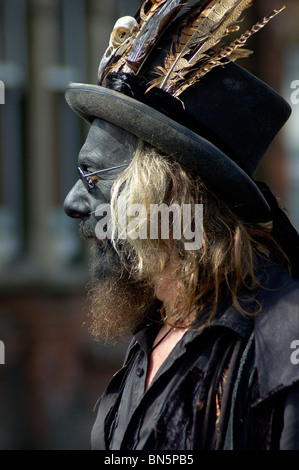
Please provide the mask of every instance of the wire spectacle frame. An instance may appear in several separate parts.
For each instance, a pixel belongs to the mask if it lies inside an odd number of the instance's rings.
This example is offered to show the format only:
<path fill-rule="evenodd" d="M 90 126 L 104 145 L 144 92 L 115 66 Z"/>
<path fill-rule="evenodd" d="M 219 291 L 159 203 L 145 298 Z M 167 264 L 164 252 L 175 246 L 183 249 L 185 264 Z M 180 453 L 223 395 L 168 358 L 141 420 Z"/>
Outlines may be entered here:
<path fill-rule="evenodd" d="M 78 169 L 79 177 L 82 181 L 88 188 L 88 189 L 92 189 L 95 187 L 95 183 L 90 179 L 92 176 L 96 175 L 110 171 L 129 166 L 126 162 L 125 164 L 123 164 L 112 167 L 106 169 L 102 169 L 91 173 L 84 173 L 84 172 L 80 166 L 76 169 Z"/>

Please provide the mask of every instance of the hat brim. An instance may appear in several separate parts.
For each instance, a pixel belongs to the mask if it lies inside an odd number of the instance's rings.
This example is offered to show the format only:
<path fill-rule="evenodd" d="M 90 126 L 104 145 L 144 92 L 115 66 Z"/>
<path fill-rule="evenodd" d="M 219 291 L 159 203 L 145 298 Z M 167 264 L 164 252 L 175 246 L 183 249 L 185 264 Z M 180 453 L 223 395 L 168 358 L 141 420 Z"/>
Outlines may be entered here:
<path fill-rule="evenodd" d="M 77 83 L 71 83 L 68 87 L 65 94 L 66 100 L 72 110 L 90 124 L 97 117 L 112 123 L 133 134 L 167 154 L 188 168 L 193 170 L 243 216 L 253 221 L 265 221 L 270 219 L 270 209 L 268 204 L 255 182 L 233 161 L 214 145 L 199 135 L 156 110 L 141 102 L 116 91 L 101 86 Z"/>

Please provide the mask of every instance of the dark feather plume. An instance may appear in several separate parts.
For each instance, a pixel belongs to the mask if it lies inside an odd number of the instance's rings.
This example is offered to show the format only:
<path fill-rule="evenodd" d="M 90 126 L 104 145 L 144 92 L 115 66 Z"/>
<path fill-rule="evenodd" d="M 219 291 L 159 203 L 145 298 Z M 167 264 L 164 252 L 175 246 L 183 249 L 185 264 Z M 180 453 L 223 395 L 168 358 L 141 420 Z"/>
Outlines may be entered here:
<path fill-rule="evenodd" d="M 175 96 L 179 96 L 182 92 L 216 67 L 222 65 L 226 62 L 230 61 L 234 61 L 244 57 L 248 57 L 252 52 L 243 48 L 251 36 L 261 30 L 265 25 L 282 11 L 286 8 L 284 6 L 281 10 L 276 10 L 270 15 L 266 17 L 255 25 L 248 31 L 247 31 L 237 39 L 227 46 L 219 49 L 212 57 L 208 57 L 203 63 L 201 63 L 199 68 L 194 68 L 192 74 L 185 80 L 181 80 L 184 75 L 184 71 L 181 71 L 180 84 L 172 94 Z"/>
<path fill-rule="evenodd" d="M 179 74 L 182 79 L 182 71 L 185 73 L 198 64 L 201 60 L 206 59 L 206 54 L 216 46 L 227 33 L 229 27 L 239 19 L 244 10 L 251 5 L 252 0 L 213 0 L 207 3 L 204 9 L 202 9 L 191 25 L 183 30 L 183 37 L 187 37 L 186 43 L 178 42 L 182 47 L 177 49 L 176 58 L 163 80 L 160 86 L 164 89 L 169 89 L 177 79 Z"/>
<path fill-rule="evenodd" d="M 244 48 L 248 39 L 262 28 L 273 18 L 284 9 L 276 10 L 227 46 L 222 45 L 223 38 L 239 30 L 240 19 L 244 11 L 251 5 L 254 0 L 146 0 L 140 8 L 137 20 L 138 26 L 131 38 L 127 39 L 115 49 L 107 49 L 99 68 L 99 84 L 110 74 L 124 73 L 137 76 L 142 75 L 143 67 L 152 51 L 161 44 L 159 40 L 170 39 L 171 45 L 163 63 L 150 72 L 157 76 L 147 84 L 147 90 L 154 88 L 159 88 L 177 97 L 187 88 L 195 83 L 215 67 L 247 56 L 252 52 Z"/>
<path fill-rule="evenodd" d="M 117 66 L 112 70 L 115 72 L 121 70 L 126 73 L 138 73 L 144 61 L 148 56 L 152 49 L 157 43 L 162 34 L 164 34 L 166 30 L 182 7 L 188 0 L 167 0 L 169 1 L 160 3 L 160 8 L 154 5 L 148 12 L 147 20 L 143 19 L 140 31 L 137 35 L 135 40 L 125 57 L 123 57 L 119 69 Z"/>

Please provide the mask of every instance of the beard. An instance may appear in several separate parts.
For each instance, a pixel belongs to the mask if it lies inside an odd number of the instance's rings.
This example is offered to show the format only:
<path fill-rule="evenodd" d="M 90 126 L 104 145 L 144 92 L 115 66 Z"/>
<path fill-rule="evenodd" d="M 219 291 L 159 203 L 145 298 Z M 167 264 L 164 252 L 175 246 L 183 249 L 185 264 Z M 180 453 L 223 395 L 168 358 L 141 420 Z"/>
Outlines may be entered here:
<path fill-rule="evenodd" d="M 116 343 L 116 341 L 140 328 L 150 319 L 157 319 L 159 306 L 154 294 L 154 289 L 145 282 L 135 280 L 132 271 L 130 259 L 120 258 L 109 239 L 99 240 L 94 239 L 95 242 L 91 248 L 90 277 L 90 281 L 88 287 L 88 296 L 90 303 L 90 311 L 88 317 L 88 325 L 90 333 L 99 341 Z M 81 234 L 83 238 L 90 238 L 86 231 L 82 225 Z"/>

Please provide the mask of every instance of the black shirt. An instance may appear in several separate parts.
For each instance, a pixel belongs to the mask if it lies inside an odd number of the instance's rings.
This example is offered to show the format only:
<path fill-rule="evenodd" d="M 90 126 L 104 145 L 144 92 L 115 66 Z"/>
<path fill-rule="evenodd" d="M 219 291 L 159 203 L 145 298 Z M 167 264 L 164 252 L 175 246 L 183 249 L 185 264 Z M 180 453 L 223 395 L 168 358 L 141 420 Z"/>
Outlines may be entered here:
<path fill-rule="evenodd" d="M 160 418 L 164 412 L 170 396 L 178 398 L 181 393 L 185 394 L 185 401 L 194 401 L 198 395 L 202 380 L 207 369 L 209 362 L 213 356 L 212 351 L 220 337 L 229 335 L 231 344 L 231 336 L 247 338 L 252 328 L 252 323 L 251 319 L 243 317 L 234 310 L 231 312 L 227 311 L 221 319 L 214 320 L 209 328 L 203 331 L 198 330 L 198 322 L 186 332 L 170 353 L 156 374 L 149 388 L 145 391 L 145 383 L 148 364 L 148 354 L 158 331 L 157 325 L 151 325 L 138 332 L 135 336 L 135 346 L 138 346 L 138 351 L 134 358 L 126 375 L 126 379 L 110 432 L 111 439 L 109 445 L 109 450 L 130 449 L 138 450 L 146 448 L 150 441 L 153 434 L 160 432 L 157 428 Z M 221 357 L 228 342 L 224 340 L 222 346 L 214 353 Z M 180 408 L 172 411 L 178 414 L 177 420 L 179 420 Z M 186 432 L 186 440 L 188 440 L 188 432 Z M 180 424 L 180 433 L 183 428 Z M 184 444 L 188 447 L 188 442 Z"/>
<path fill-rule="evenodd" d="M 259 316 L 245 317 L 231 305 L 222 305 L 208 328 L 198 331 L 197 324 L 184 335 L 162 365 L 147 391 L 144 393 L 145 377 L 148 364 L 148 352 L 158 331 L 158 325 L 152 325 L 136 333 L 129 347 L 124 366 L 113 377 L 98 404 L 97 416 L 93 427 L 91 439 L 93 449 L 191 450 L 220 448 L 219 441 L 225 449 L 234 450 L 284 449 L 289 450 L 299 449 L 299 366 L 291 361 L 291 344 L 298 339 L 299 323 L 299 282 L 292 279 L 286 271 L 278 266 L 267 266 L 265 288 L 259 289 L 255 300 L 251 291 L 252 311 L 246 302 L 247 313 L 255 313 L 257 300 L 263 308 Z M 228 371 L 236 369 L 237 375 L 231 379 L 227 377 L 220 405 L 221 409 L 220 421 L 228 415 L 228 424 L 222 429 L 218 422 L 218 405 L 215 399 L 215 385 L 220 384 L 221 371 L 226 372 L 228 364 Z M 241 339 L 243 348 L 236 362 L 232 361 L 235 350 L 228 349 L 230 344 L 237 344 Z M 233 384 L 230 404 L 226 398 L 229 383 Z"/>

